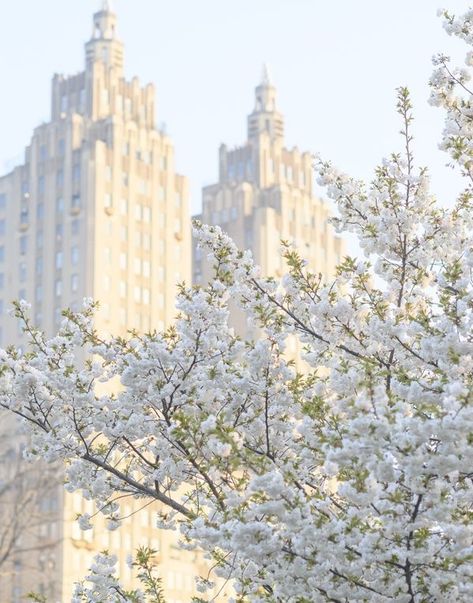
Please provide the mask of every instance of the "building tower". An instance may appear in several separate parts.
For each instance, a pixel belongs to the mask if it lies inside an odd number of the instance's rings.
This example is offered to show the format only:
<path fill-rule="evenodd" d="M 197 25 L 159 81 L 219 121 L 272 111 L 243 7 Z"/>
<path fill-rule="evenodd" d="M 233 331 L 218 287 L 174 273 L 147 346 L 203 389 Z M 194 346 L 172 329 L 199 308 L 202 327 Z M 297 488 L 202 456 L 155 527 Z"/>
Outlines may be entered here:
<path fill-rule="evenodd" d="M 85 71 L 69 77 L 55 75 L 52 82 L 51 120 L 36 128 L 25 154 L 25 162 L 0 179 L 0 345 L 23 345 L 26 337 L 5 310 L 10 301 L 19 297 L 30 301 L 33 321 L 50 336 L 58 329 L 63 308 L 79 309 L 84 297 L 92 297 L 102 304 L 95 324 L 100 332 L 126 336 L 128 328 L 143 332 L 168 326 L 175 316 L 176 282 L 190 279 L 190 234 L 187 180 L 174 172 L 174 151 L 170 139 L 155 127 L 155 90 L 153 85 L 141 86 L 137 77 L 129 81 L 123 75 L 123 43 L 117 38 L 116 17 L 107 1 L 93 17 L 92 37 L 86 44 Z M 131 517 L 121 529 L 110 533 L 98 519 L 93 531 L 81 532 L 74 516 L 93 509 L 80 495 L 65 493 L 61 484 L 40 500 L 44 520 L 26 533 L 0 580 L 0 601 L 20 602 L 30 590 L 45 594 L 50 602 L 67 602 L 71 597 L 73 581 L 85 576 L 94 554 L 105 549 L 120 555 L 120 572 L 126 584 L 131 579 L 125 556 L 143 543 L 159 551 L 157 559 L 168 599 L 189 601 L 196 592 L 193 576 L 205 567 L 199 554 L 179 551 L 174 535 L 156 529 L 156 515 L 149 506 L 135 515 L 133 503 L 125 501 L 122 515 Z"/>
<path fill-rule="evenodd" d="M 255 90 L 255 106 L 248 118 L 247 143 L 243 146 L 228 150 L 227 145 L 221 145 L 219 153 L 219 182 L 203 188 L 203 201 L 202 214 L 196 217 L 206 224 L 218 225 L 229 234 L 241 249 L 250 249 L 256 262 L 266 276 L 281 276 L 285 271 L 284 260 L 280 257 L 281 239 L 293 244 L 307 261 L 310 268 L 326 277 L 333 275 L 344 249 L 343 242 L 335 233 L 329 222 L 330 212 L 328 206 L 313 194 L 312 158 L 310 153 L 286 148 L 284 142 L 284 120 L 276 105 L 276 91 L 265 65 L 263 69 L 261 80 Z M 200 249 L 194 249 L 193 278 L 195 285 L 206 282 L 211 273 Z M 235 325 L 241 333 L 248 333 L 242 317 L 235 313 Z"/>

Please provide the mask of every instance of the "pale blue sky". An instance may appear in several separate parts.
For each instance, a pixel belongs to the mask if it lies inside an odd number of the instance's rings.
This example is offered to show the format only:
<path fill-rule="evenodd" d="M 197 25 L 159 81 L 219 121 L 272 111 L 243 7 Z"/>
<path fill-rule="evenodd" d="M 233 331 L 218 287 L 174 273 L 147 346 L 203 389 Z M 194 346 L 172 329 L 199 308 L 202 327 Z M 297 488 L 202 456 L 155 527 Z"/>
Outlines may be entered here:
<path fill-rule="evenodd" d="M 379 158 L 398 148 L 396 116 L 394 110 L 394 89 L 403 83 L 411 87 L 417 116 L 414 132 L 418 141 L 418 159 L 434 168 L 434 184 L 447 204 L 452 181 L 449 171 L 443 167 L 447 156 L 436 150 L 443 119 L 441 112 L 427 105 L 427 81 L 432 69 L 430 61 L 432 54 L 441 50 L 457 56 L 463 47 L 444 33 L 435 11 L 439 5 L 461 13 L 469 4 L 458 0 L 308 0 L 114 0 L 119 20 L 119 35 L 125 43 L 126 76 L 139 75 L 141 82 L 155 82 L 158 102 L 157 122 L 165 122 L 175 145 L 178 170 L 190 178 L 193 210 L 199 210 L 201 185 L 213 182 L 217 174 L 217 155 L 219 143 L 242 144 L 246 135 L 246 116 L 253 107 L 253 89 L 259 79 L 263 61 L 269 63 L 278 94 L 279 107 L 286 117 L 286 144 L 320 153 L 354 175 L 368 177 Z M 49 118 L 50 81 L 54 71 L 69 74 L 82 70 L 84 62 L 83 45 L 91 34 L 91 17 L 100 0 L 17 0 L 3 3 L 0 24 L 0 71 L 3 91 L 0 97 L 0 169 L 2 173 L 19 159 L 35 125 Z"/>

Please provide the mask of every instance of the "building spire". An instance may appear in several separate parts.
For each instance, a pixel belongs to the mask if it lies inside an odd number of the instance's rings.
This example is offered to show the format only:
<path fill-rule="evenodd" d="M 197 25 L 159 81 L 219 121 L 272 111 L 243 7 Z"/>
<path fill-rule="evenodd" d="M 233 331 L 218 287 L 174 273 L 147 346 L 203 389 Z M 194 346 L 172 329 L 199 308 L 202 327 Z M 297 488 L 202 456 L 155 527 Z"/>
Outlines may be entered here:
<path fill-rule="evenodd" d="M 248 138 L 255 140 L 263 133 L 267 133 L 271 139 L 282 138 L 284 130 L 284 121 L 282 115 L 276 110 L 276 89 L 273 84 L 267 64 L 265 63 L 262 69 L 260 82 L 255 90 L 255 104 L 253 112 L 248 118 Z"/>
<path fill-rule="evenodd" d="M 112 0 L 102 0 L 102 11 L 105 12 L 113 12 L 113 5 Z"/>
<path fill-rule="evenodd" d="M 269 68 L 267 64 L 268 63 L 264 63 L 262 69 L 261 80 L 261 84 L 259 85 L 266 86 L 271 86 L 272 84 Z"/>
<path fill-rule="evenodd" d="M 121 71 L 123 68 L 123 44 L 117 39 L 116 32 L 117 19 L 112 7 L 112 0 L 101 0 L 101 9 L 93 15 L 93 26 L 92 37 L 86 45 L 87 66 L 91 66 L 95 61 L 100 61 L 108 66 L 117 68 Z"/>

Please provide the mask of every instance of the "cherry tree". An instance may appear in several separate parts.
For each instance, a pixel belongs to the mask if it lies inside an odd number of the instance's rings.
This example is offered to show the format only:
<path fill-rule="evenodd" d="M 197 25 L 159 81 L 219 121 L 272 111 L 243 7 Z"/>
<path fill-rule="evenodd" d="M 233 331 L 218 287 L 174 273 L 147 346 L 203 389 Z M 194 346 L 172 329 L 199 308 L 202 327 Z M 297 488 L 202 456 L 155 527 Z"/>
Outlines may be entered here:
<path fill-rule="evenodd" d="M 114 527 L 120 520 L 115 496 L 123 492 L 162 503 L 159 526 L 181 530 L 183 546 L 205 548 L 218 567 L 219 575 L 233 579 L 236 601 L 324 602 L 465 602 L 473 600 L 473 183 L 473 106 L 467 70 L 452 68 L 447 57 L 439 54 L 431 81 L 431 102 L 446 111 L 446 123 L 441 144 L 464 179 L 464 189 L 450 210 L 439 205 L 430 191 L 428 170 L 415 166 L 412 148 L 412 108 L 407 88 L 398 89 L 397 108 L 402 126 L 402 150 L 379 164 L 370 185 L 350 177 L 319 158 L 314 163 L 319 180 L 338 209 L 337 228 L 355 234 L 365 259 L 346 257 L 330 283 L 308 270 L 298 253 L 286 245 L 284 253 L 290 271 L 280 282 L 262 277 L 248 252 L 241 252 L 219 228 L 196 224 L 196 234 L 215 267 L 215 277 L 206 288 L 182 288 L 177 301 L 179 317 L 166 332 L 104 340 L 93 328 L 94 303 L 88 301 L 82 313 L 67 312 L 57 336 L 48 340 L 30 324 L 26 303 L 15 306 L 32 343 L 26 354 L 6 350 L 1 356 L 0 405 L 23 418 L 32 436 L 28 456 L 66 463 L 67 487 L 93 498 Z M 101 556 L 91 576 L 93 588 L 78 587 L 77 601 L 110 601 L 133 600 L 118 587 L 109 558 Z M 229 324 L 229 302 L 238 304 L 263 335 L 255 342 L 237 337 Z M 443 12 L 447 32 L 473 44 L 473 10 L 458 18 Z M 284 352 L 288 337 L 300 338 L 309 370 L 300 375 Z M 81 365 L 75 357 L 78 346 L 87 350 L 90 359 Z M 95 385 L 117 382 L 120 386 L 100 395 Z M 90 516 L 81 516 L 82 529 L 90 525 Z"/>

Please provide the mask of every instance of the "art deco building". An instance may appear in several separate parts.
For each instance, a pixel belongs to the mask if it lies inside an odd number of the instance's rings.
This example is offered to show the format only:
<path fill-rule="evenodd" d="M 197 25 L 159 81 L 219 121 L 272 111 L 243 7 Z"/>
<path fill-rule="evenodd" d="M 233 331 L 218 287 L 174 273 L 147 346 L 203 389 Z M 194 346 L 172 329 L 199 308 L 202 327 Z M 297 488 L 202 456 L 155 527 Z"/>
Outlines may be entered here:
<path fill-rule="evenodd" d="M 25 152 L 25 162 L 0 179 L 0 345 L 23 344 L 25 338 L 16 322 L 4 312 L 12 299 L 21 298 L 31 301 L 33 321 L 49 335 L 55 332 L 61 320 L 61 310 L 67 307 L 78 308 L 86 295 L 102 302 L 96 325 L 100 331 L 120 335 L 132 328 L 142 332 L 168 325 L 175 315 L 174 302 L 177 281 L 190 281 L 191 249 L 187 181 L 174 170 L 174 151 L 170 139 L 155 127 L 155 88 L 151 85 L 142 86 L 137 78 L 128 81 L 123 74 L 124 48 L 116 33 L 116 17 L 106 0 L 93 18 L 93 33 L 86 45 L 85 70 L 72 76 L 55 75 L 52 82 L 51 120 L 37 127 Z M 174 536 L 155 528 L 156 514 L 148 506 L 135 515 L 132 502 L 124 502 L 121 515 L 129 517 L 122 529 L 109 533 L 98 520 L 93 531 L 81 532 L 74 517 L 92 508 L 79 494 L 69 495 L 56 485 L 40 501 L 44 519 L 24 533 L 0 576 L 0 602 L 22 602 L 30 589 L 46 595 L 49 603 L 70 601 L 73 581 L 85 575 L 95 553 L 105 549 L 120 554 L 119 570 L 126 584 L 131 579 L 125 556 L 143 543 L 159 551 L 157 559 L 169 603 L 189 601 L 195 592 L 194 574 L 208 570 L 198 554 L 178 550 Z"/>
<path fill-rule="evenodd" d="M 310 268 L 328 277 L 333 274 L 344 248 L 342 240 L 337 236 L 329 223 L 330 211 L 328 206 L 314 195 L 313 184 L 312 158 L 310 153 L 286 148 L 284 140 L 284 119 L 276 105 L 276 91 L 265 66 L 260 84 L 255 89 L 255 108 L 248 118 L 248 140 L 244 146 L 228 149 L 226 145 L 220 146 L 219 159 L 219 183 L 204 188 L 202 214 L 196 217 L 206 224 L 218 225 L 227 232 L 241 249 L 251 249 L 255 261 L 266 276 L 281 276 L 285 271 L 284 261 L 281 255 L 281 239 L 290 242 L 308 262 Z M 211 270 L 201 249 L 194 249 L 193 278 L 195 284 L 205 283 Z M 235 313 L 236 326 L 240 331 L 248 333 L 240 315 Z"/>

